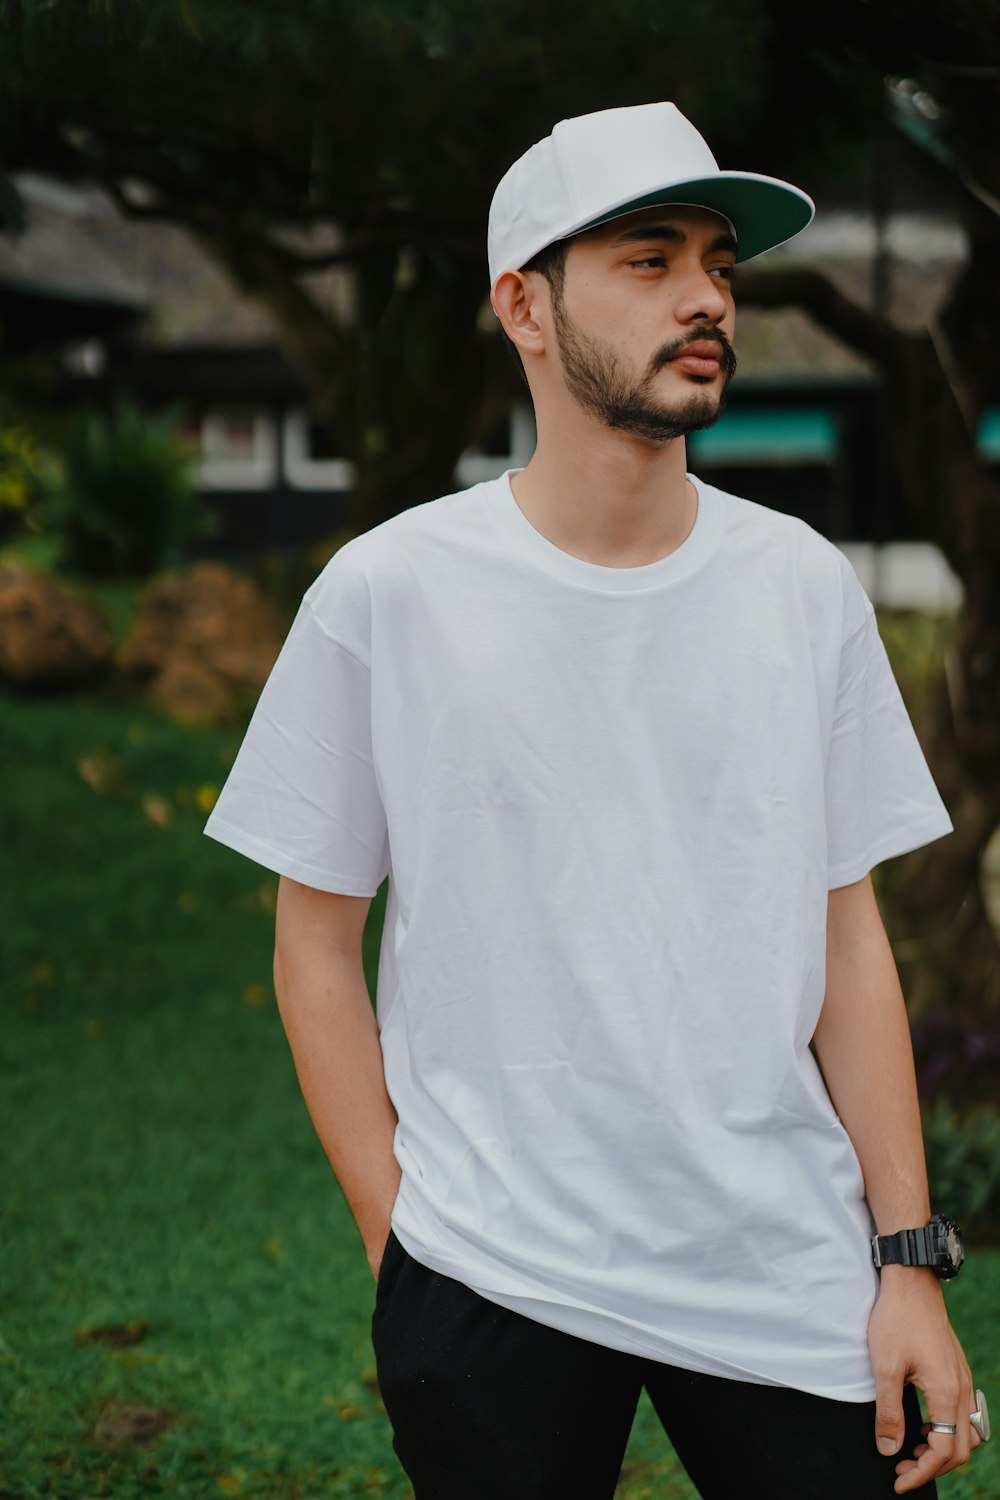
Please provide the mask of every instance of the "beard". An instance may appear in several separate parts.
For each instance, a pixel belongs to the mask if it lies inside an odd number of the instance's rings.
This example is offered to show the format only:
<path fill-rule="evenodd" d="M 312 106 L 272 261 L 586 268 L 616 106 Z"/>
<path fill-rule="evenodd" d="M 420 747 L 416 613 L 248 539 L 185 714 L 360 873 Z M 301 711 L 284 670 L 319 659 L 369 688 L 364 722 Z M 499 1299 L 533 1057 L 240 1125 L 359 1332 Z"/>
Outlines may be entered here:
<path fill-rule="evenodd" d="M 614 346 L 583 334 L 572 324 L 559 298 L 553 298 L 554 323 L 567 388 L 577 401 L 607 426 L 654 443 L 664 443 L 714 425 L 725 409 L 728 387 L 736 369 L 736 356 L 728 339 L 717 329 L 694 329 L 688 336 L 660 348 L 652 358 L 645 373 L 637 379 L 626 370 Z M 687 397 L 668 405 L 654 388 L 656 374 L 691 342 L 718 342 L 723 381 L 721 391 L 695 390 Z M 708 384 L 719 377 L 688 377 L 697 384 Z"/>

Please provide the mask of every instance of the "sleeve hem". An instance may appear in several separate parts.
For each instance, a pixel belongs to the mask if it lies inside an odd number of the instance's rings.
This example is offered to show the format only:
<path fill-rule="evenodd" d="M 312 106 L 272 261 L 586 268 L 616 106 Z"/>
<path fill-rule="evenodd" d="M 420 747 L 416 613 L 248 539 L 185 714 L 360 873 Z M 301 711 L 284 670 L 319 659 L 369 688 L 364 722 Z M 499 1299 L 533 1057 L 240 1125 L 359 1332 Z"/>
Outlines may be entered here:
<path fill-rule="evenodd" d="M 853 859 L 840 861 L 830 866 L 828 874 L 828 888 L 832 889 L 851 884 L 861 879 L 884 860 L 907 853 L 935 841 L 953 831 L 953 825 L 947 814 L 933 816 L 923 822 L 896 828 L 868 846 L 866 851 Z"/>
<path fill-rule="evenodd" d="M 205 826 L 205 835 L 243 855 L 277 874 L 285 876 L 307 886 L 333 894 L 373 897 L 384 879 L 384 874 L 374 881 L 355 875 L 341 875 L 317 868 L 295 859 L 214 816 Z"/>

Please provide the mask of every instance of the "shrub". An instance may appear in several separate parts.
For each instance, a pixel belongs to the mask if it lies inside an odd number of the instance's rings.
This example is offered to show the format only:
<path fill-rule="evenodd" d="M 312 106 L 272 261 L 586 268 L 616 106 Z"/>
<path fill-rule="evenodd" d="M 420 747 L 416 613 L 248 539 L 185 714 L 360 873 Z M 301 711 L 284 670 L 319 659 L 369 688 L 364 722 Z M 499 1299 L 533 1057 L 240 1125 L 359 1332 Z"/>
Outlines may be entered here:
<path fill-rule="evenodd" d="M 61 470 L 57 459 L 42 443 L 34 432 L 22 423 L 16 422 L 0 426 L 0 513 L 14 514 L 24 517 L 42 492 L 60 481 Z"/>
<path fill-rule="evenodd" d="M 47 493 L 42 509 L 44 528 L 59 535 L 63 566 L 72 571 L 95 577 L 142 577 L 182 560 L 194 541 L 212 531 L 214 521 L 195 488 L 194 460 L 177 435 L 178 412 L 172 411 L 152 415 L 121 397 L 109 413 L 86 408 L 75 413 L 66 425 L 61 442 L 62 477 Z"/>
<path fill-rule="evenodd" d="M 982 1107 L 961 1117 L 947 1100 L 941 1099 L 924 1116 L 924 1132 L 932 1197 L 935 1206 L 959 1219 L 961 1224 L 978 1236 L 993 1235 L 1000 1226 L 1000 1113 Z"/>

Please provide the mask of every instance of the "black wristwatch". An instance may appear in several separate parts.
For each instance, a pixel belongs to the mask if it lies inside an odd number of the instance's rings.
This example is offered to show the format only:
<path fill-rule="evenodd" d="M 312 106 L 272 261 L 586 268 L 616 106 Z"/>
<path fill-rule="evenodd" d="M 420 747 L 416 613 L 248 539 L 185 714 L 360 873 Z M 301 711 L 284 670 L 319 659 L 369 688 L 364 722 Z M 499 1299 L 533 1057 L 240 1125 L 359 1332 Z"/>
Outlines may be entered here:
<path fill-rule="evenodd" d="M 887 1265 L 896 1265 L 926 1267 L 943 1280 L 950 1280 L 957 1275 L 965 1259 L 963 1238 L 956 1222 L 936 1213 L 925 1228 L 903 1230 L 891 1235 L 873 1237 L 871 1242 L 874 1265 L 878 1270 Z"/>

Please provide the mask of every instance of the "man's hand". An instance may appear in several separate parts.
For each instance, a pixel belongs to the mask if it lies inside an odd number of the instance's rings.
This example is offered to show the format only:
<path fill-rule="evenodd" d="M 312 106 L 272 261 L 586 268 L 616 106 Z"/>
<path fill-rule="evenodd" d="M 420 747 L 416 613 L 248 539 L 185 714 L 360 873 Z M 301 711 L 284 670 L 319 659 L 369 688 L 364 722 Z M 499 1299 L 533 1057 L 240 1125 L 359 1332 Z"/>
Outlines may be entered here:
<path fill-rule="evenodd" d="M 896 1465 L 895 1493 L 904 1495 L 964 1463 L 981 1440 L 968 1418 L 976 1408 L 972 1376 L 965 1356 L 948 1320 L 940 1282 L 931 1272 L 918 1268 L 893 1266 L 882 1269 L 880 1294 L 869 1323 L 869 1346 L 876 1383 L 876 1440 L 881 1453 L 898 1453 L 903 1438 L 902 1389 L 907 1382 L 921 1389 L 930 1421 L 956 1425 L 955 1436 L 925 1431 L 926 1441 L 915 1448 L 915 1457 L 903 1459 Z"/>
<path fill-rule="evenodd" d="M 927 1224 L 930 1208 L 908 1019 L 892 955 L 869 877 L 829 892 L 827 927 L 827 990 L 813 1041 L 831 1099 L 857 1153 L 874 1222 L 880 1235 L 894 1233 L 902 1226 Z M 956 1425 L 956 1434 L 926 1433 L 915 1455 L 896 1464 L 895 1493 L 906 1494 L 964 1462 L 980 1440 L 968 1419 L 975 1406 L 969 1367 L 948 1321 L 940 1282 L 928 1269 L 890 1265 L 882 1269 L 880 1295 L 869 1324 L 869 1346 L 877 1390 L 876 1436 L 882 1453 L 897 1454 L 903 1438 L 902 1389 L 908 1382 L 922 1390 L 931 1421 Z"/>

